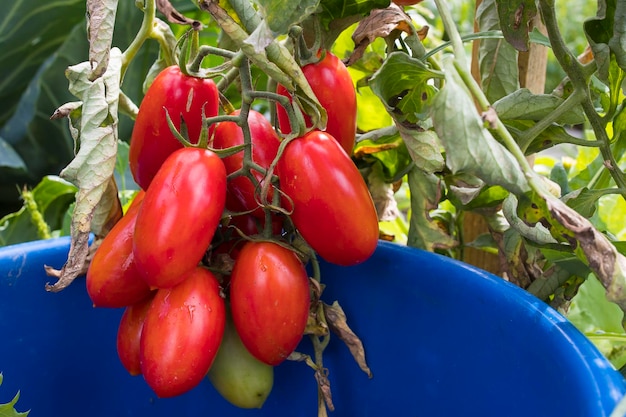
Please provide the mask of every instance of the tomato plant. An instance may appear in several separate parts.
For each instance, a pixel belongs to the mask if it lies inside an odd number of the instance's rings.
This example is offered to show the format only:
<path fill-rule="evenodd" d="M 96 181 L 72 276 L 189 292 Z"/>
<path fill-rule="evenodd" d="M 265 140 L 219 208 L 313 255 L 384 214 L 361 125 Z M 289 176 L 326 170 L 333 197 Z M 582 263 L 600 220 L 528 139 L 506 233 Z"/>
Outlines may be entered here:
<path fill-rule="evenodd" d="M 152 287 L 170 287 L 180 283 L 186 274 L 195 268 L 202 258 L 210 243 L 224 209 L 226 189 L 226 174 L 224 165 L 219 157 L 209 150 L 197 148 L 184 148 L 176 151 L 166 159 L 147 191 L 138 214 L 133 236 L 133 253 L 138 267 L 147 283 Z"/>
<path fill-rule="evenodd" d="M 150 289 L 144 280 L 137 266 L 133 252 L 133 238 L 136 221 L 141 202 L 139 200 L 136 205 L 129 210 L 102 241 L 89 266 L 86 277 L 86 285 L 87 291 L 95 307 L 124 307 L 138 302 L 150 295 Z"/>
<path fill-rule="evenodd" d="M 260 113 L 254 110 L 250 110 L 247 120 L 250 136 L 252 161 L 262 168 L 267 169 L 276 156 L 279 145 L 279 138 L 269 121 Z M 228 181 L 226 207 L 230 210 L 237 212 L 246 211 L 251 211 L 257 216 L 264 219 L 265 215 L 259 207 L 259 193 L 265 174 L 253 169 L 251 172 L 255 179 L 255 184 L 247 175 L 240 175 Z M 227 121 L 219 123 L 215 130 L 213 141 L 214 149 L 225 149 L 244 144 L 244 134 L 241 128 L 234 122 Z M 223 159 L 227 174 L 232 174 L 241 170 L 244 164 L 244 152 L 242 151 Z M 273 193 L 269 192 L 266 198 L 271 203 Z M 239 115 L 239 109 L 232 114 Z"/>
<path fill-rule="evenodd" d="M 172 288 L 158 290 L 147 312 L 141 333 L 140 348 L 140 363 L 142 373 L 147 383 L 159 397 L 169 397 L 179 395 L 195 387 L 205 376 L 214 360 L 223 337 L 225 322 L 225 304 L 220 296 L 218 282 L 214 275 L 205 268 L 197 267 L 185 275 L 181 283 Z"/>
<path fill-rule="evenodd" d="M 377 213 L 367 186 L 355 165 L 334 139 L 327 133 L 314 130 L 302 137 L 294 140 L 287 145 L 277 166 L 281 189 L 290 200 L 284 203 L 287 208 L 294 208 L 291 217 L 296 227 L 304 238 L 319 255 L 327 261 L 340 265 L 353 265 L 364 261 L 375 251 L 379 234 Z"/>
<path fill-rule="evenodd" d="M 154 292 L 151 296 L 135 304 L 126 307 L 119 324 L 116 341 L 116 345 L 118 356 L 123 366 L 133 377 L 141 374 L 140 357 L 140 343 L 143 326 L 147 312 L 151 305 Z"/>
<path fill-rule="evenodd" d="M 215 83 L 210 79 L 202 79 L 183 74 L 178 66 L 174 65 L 165 69 L 154 79 L 141 103 L 134 126 L 131 139 L 129 156 L 131 171 L 135 180 L 143 189 L 147 189 L 165 159 L 174 151 L 183 147 L 182 143 L 173 135 L 166 119 L 166 111 L 177 130 L 181 132 L 183 122 L 191 143 L 198 143 L 202 125 L 202 118 L 203 112 L 206 117 L 218 115 L 218 93 Z"/>
<path fill-rule="evenodd" d="M 356 94 L 351 76 L 342 61 L 330 51 L 323 51 L 321 59 L 317 62 L 305 65 L 302 70 L 316 96 L 328 114 L 328 119 L 325 131 L 338 141 L 346 152 L 351 156 L 355 144 L 357 111 Z M 277 108 L 277 114 L 281 131 L 286 134 L 292 131 L 287 113 L 280 104 Z M 280 84 L 276 90 L 281 95 L 289 96 L 288 90 Z M 311 120 L 307 118 L 307 125 Z"/>
<path fill-rule="evenodd" d="M 254 357 L 269 365 L 278 365 L 290 355 L 302 338 L 308 315 L 310 302 L 308 276 L 301 261 L 293 251 L 273 242 L 249 242 L 240 250 L 231 275 L 230 290 L 230 300 L 234 325 L 243 343 Z"/>
<path fill-rule="evenodd" d="M 310 263 L 313 277 L 313 316 L 322 321 L 326 316 L 317 296 L 322 287 L 316 255 L 343 266 L 362 262 L 373 252 L 379 237 L 377 219 L 396 223 L 399 237 L 390 232 L 383 237 L 464 260 L 477 246 L 497 254 L 496 261 L 507 278 L 557 307 L 566 307 L 581 282 L 594 273 L 619 306 L 626 302 L 611 289 L 624 287 L 624 245 L 623 208 L 626 186 L 624 167 L 622 83 L 625 71 L 622 32 L 613 30 L 623 23 L 614 2 L 607 2 L 606 12 L 585 24 L 584 54 L 573 53 L 563 44 L 550 1 L 526 2 L 523 13 L 484 2 L 474 11 L 478 33 L 461 37 L 444 0 L 434 0 L 438 11 L 432 16 L 416 16 L 427 8 L 414 8 L 409 15 L 386 0 L 323 2 L 323 7 L 301 7 L 301 3 L 267 0 L 258 9 L 246 1 L 221 2 L 197 1 L 202 22 L 187 22 L 194 28 L 183 33 L 157 21 L 154 0 L 139 4 L 145 23 L 125 51 L 114 47 L 99 55 L 94 47 L 88 62 L 66 68 L 73 99 L 56 114 L 69 118 L 77 155 L 61 175 L 79 187 L 72 224 L 73 242 L 67 264 L 59 274 L 62 286 L 76 277 L 87 258 L 90 231 L 98 241 L 109 232 L 112 220 L 118 218 L 117 183 L 112 175 L 120 152 L 119 139 L 131 136 L 118 131 L 119 110 L 136 120 L 129 161 L 138 184 L 148 189 L 134 228 L 133 255 L 149 286 L 176 288 L 198 263 L 221 271 L 224 295 L 239 298 L 244 290 L 228 286 L 230 270 L 203 256 L 234 244 L 234 280 L 242 283 L 246 263 L 254 276 L 266 277 L 250 261 L 236 256 L 240 237 L 228 234 L 236 227 L 253 238 L 296 247 Z M 222 149 L 243 143 L 247 150 L 223 159 L 228 166 L 217 176 L 189 157 L 173 168 L 168 162 L 182 145 L 170 137 L 164 105 L 175 127 L 196 143 L 203 106 L 209 133 L 224 129 L 215 139 Z M 147 39 L 159 39 L 159 57 L 150 73 L 178 61 L 182 72 L 170 67 L 161 75 L 172 77 L 170 83 L 154 82 L 137 111 L 125 94 L 145 77 L 129 78 L 129 66 Z M 523 49 L 548 44 L 567 77 L 557 88 L 519 88 L 523 81 Z M 562 162 L 528 164 L 529 157 L 561 142 L 575 147 L 579 163 Z M 259 157 L 258 136 L 276 137 L 265 119 L 268 114 L 279 133 L 296 132 L 279 144 L 280 159 Z M 89 3 L 89 16 L 107 21 L 106 25 L 91 25 L 90 39 L 112 40 L 113 19 Z M 201 87 L 183 91 L 181 101 L 165 93 L 184 82 L 204 83 L 213 76 L 217 83 L 207 98 L 197 101 Z M 46 212 L 35 198 L 16 219 L 42 225 Z M 474 214 L 491 226 L 474 242 L 464 229 Z M 270 194 L 260 195 L 260 172 L 277 164 Z M 241 111 L 217 117 L 217 95 L 241 107 Z M 242 340 L 264 347 L 275 342 L 253 334 L 241 323 Z M 549 41 L 529 31 L 538 12 L 547 26 Z M 464 43 L 469 38 L 479 41 L 473 49 L 477 72 L 471 73 Z M 227 44 L 200 45 L 199 29 L 212 32 L 202 40 L 229 39 Z M 355 146 L 354 86 L 358 86 L 358 139 Z M 322 366 L 318 335 L 313 336 L 317 372 Z M 284 228 L 262 227 L 277 214 Z M 585 126 L 584 137 L 573 137 L 571 126 Z M 253 314 L 270 314 L 260 300 Z M 211 239 L 220 215 L 222 219 L 217 239 Z M 280 200 L 280 207 L 266 204 L 265 198 Z M 292 305 L 273 314 L 293 314 Z M 243 212 L 230 221 L 231 210 Z M 615 268 L 602 268 L 607 258 Z M 342 62 L 351 67 L 349 79 Z"/>

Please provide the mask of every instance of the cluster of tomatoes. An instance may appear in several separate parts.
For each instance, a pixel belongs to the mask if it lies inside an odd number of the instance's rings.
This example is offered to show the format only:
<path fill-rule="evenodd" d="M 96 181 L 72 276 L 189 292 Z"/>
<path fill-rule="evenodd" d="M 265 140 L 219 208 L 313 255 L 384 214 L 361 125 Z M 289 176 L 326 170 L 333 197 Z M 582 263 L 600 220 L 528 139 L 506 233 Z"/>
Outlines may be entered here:
<path fill-rule="evenodd" d="M 376 247 L 379 231 L 376 211 L 366 184 L 350 157 L 354 145 L 356 122 L 356 97 L 348 71 L 338 58 L 326 51 L 319 62 L 302 67 L 316 97 L 329 114 L 326 131 L 313 130 L 287 143 L 274 168 L 278 183 L 266 184 L 265 172 L 277 157 L 282 138 L 265 116 L 253 110 L 246 113 L 252 152 L 237 148 L 244 144 L 244 131 L 234 120 L 210 125 L 208 147 L 186 147 L 173 135 L 167 118 L 182 133 L 197 143 L 203 131 L 203 118 L 219 114 L 219 94 L 213 81 L 184 75 L 177 66 L 168 67 L 156 77 L 141 104 L 132 135 L 129 156 L 132 174 L 142 190 L 117 224 L 102 241 L 93 258 L 87 274 L 87 290 L 95 306 L 125 308 L 118 331 L 117 348 L 121 362 L 131 375 L 141 375 L 159 397 L 180 395 L 198 385 L 206 375 L 225 398 L 240 407 L 260 407 L 272 388 L 274 367 L 291 355 L 305 333 L 311 301 L 310 283 L 303 258 L 291 244 L 297 234 L 324 260 L 340 265 L 354 265 L 367 259 Z M 286 111 L 277 104 L 278 126 L 283 135 L 291 131 Z M 225 254 L 232 261 L 227 269 L 213 261 Z M 290 98 L 289 92 L 280 86 L 277 92 Z M 220 150 L 234 150 L 228 154 L 220 154 Z"/>

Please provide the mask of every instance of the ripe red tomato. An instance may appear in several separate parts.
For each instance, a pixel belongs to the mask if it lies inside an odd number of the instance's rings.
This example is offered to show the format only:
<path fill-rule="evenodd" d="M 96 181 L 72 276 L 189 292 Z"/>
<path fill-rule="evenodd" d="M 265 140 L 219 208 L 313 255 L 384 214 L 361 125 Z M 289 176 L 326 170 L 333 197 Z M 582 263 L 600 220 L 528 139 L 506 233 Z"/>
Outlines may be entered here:
<path fill-rule="evenodd" d="M 325 51 L 323 59 L 316 63 L 305 65 L 302 70 L 319 102 L 326 109 L 328 118 L 326 131 L 339 142 L 348 155 L 352 155 L 353 149 L 355 144 L 357 111 L 356 94 L 350 74 L 341 60 L 329 51 Z M 292 132 L 287 114 L 282 106 L 277 105 L 277 115 L 281 131 L 286 134 Z M 289 92 L 280 84 L 277 89 L 277 93 L 289 97 Z M 310 119 L 306 116 L 307 126 L 311 125 Z"/>
<path fill-rule="evenodd" d="M 91 262 L 86 275 L 86 285 L 87 291 L 95 307 L 105 307 L 118 308 L 134 304 L 146 298 L 150 293 L 150 289 L 137 268 L 133 251 L 133 235 L 140 203 L 137 203 L 134 207 L 130 208 L 127 212 L 115 225 L 102 241 Z"/>
<path fill-rule="evenodd" d="M 369 258 L 376 248 L 379 232 L 377 213 L 370 193 L 360 173 L 352 161 L 328 133 L 317 131 L 312 131 L 302 137 L 294 140 L 287 145 L 277 166 L 281 190 L 292 199 L 293 204 L 292 221 L 302 236 L 318 254 L 328 262 L 345 266 L 357 264 Z M 284 202 L 285 207 L 291 208 L 288 202 Z"/>
<path fill-rule="evenodd" d="M 276 156 L 280 142 L 279 138 L 271 124 L 263 115 L 251 109 L 248 116 L 248 123 L 251 135 L 252 151 L 252 160 L 262 167 L 267 169 Z M 227 187 L 228 191 L 226 205 L 228 209 L 237 212 L 254 210 L 254 215 L 264 219 L 264 212 L 260 209 L 255 196 L 259 191 L 248 177 L 240 176 L 228 181 Z M 216 127 L 213 140 L 213 147 L 217 149 L 223 149 L 244 144 L 243 131 L 235 122 L 222 122 Z M 243 167 L 244 152 L 242 151 L 223 159 L 227 174 L 236 172 Z M 258 182 L 262 181 L 264 176 L 259 171 L 252 171 Z M 271 201 L 272 193 L 268 194 L 268 200 Z M 232 114 L 237 115 L 241 111 L 237 110 Z"/>
<path fill-rule="evenodd" d="M 116 344 L 118 355 L 122 364 L 125 368 L 133 377 L 141 374 L 140 361 L 140 342 L 143 325 L 147 312 L 151 304 L 152 296 L 138 303 L 126 307 L 122 316 L 118 329 Z"/>
<path fill-rule="evenodd" d="M 184 75 L 178 66 L 170 66 L 161 72 L 153 81 L 141 103 L 132 133 L 129 152 L 130 169 L 135 180 L 142 189 L 146 190 L 161 165 L 170 154 L 183 146 L 172 134 L 167 122 L 165 109 L 179 132 L 181 131 L 181 117 L 184 121 L 187 129 L 189 141 L 197 144 L 202 126 L 202 109 L 207 117 L 217 116 L 219 107 L 219 95 L 215 83 L 209 79 L 202 79 Z"/>
<path fill-rule="evenodd" d="M 147 383 L 159 397 L 172 397 L 188 391 L 200 383 L 210 368 L 214 360 L 222 340 L 225 326 L 225 304 L 219 293 L 219 287 L 216 277 L 209 271 L 201 267 L 197 267 L 185 276 L 184 280 L 174 288 L 158 290 L 145 317 L 140 342 L 140 361 L 142 373 Z"/>
<path fill-rule="evenodd" d="M 226 189 L 226 174 L 224 165 L 219 157 L 210 150 L 195 148 L 184 148 L 176 151 L 166 159 L 146 193 L 137 217 L 133 239 L 133 251 L 136 263 L 144 279 L 149 286 L 158 288 L 171 287 L 181 282 L 185 275 L 196 267 L 201 260 L 211 241 L 221 217 L 224 208 Z"/>
<path fill-rule="evenodd" d="M 295 349 L 302 337 L 307 322 L 310 300 L 308 277 L 303 265 L 294 252 L 273 242 L 247 242 L 241 250 L 237 258 L 231 275 L 230 290 L 230 299 L 233 322 L 242 341 L 251 354 L 261 361 L 269 365 L 277 365 L 286 359 Z"/>

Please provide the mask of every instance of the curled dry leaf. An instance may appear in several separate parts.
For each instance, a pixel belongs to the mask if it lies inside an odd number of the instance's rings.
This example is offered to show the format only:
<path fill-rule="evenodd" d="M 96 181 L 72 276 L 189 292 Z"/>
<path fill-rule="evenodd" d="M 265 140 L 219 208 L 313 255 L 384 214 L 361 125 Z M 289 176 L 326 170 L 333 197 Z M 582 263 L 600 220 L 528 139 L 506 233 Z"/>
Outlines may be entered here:
<path fill-rule="evenodd" d="M 92 67 L 92 72 L 88 80 L 93 81 L 103 75 L 107 69 L 109 62 L 110 52 L 118 2 L 115 0 L 101 1 L 103 0 L 87 0 L 87 20 L 89 44 L 89 61 Z"/>
<path fill-rule="evenodd" d="M 385 9 L 377 9 L 372 11 L 369 16 L 361 21 L 352 36 L 355 46 L 354 51 L 346 63 L 347 67 L 360 59 L 368 45 L 372 43 L 379 37 L 384 38 L 389 36 L 392 32 L 397 30 L 412 34 L 414 30 L 411 17 L 405 13 L 403 9 L 392 2 L 389 7 Z M 426 35 L 428 28 L 426 27 L 417 32 L 421 41 Z"/>
<path fill-rule="evenodd" d="M 157 10 L 163 14 L 170 23 L 176 24 L 187 25 L 191 25 L 192 27 L 200 29 L 201 25 L 200 22 L 189 18 L 185 16 L 176 10 L 169 0 L 157 0 L 156 3 Z"/>
<path fill-rule="evenodd" d="M 316 370 L 315 374 L 315 378 L 318 384 L 319 393 L 323 399 L 326 406 L 330 411 L 334 411 L 335 407 L 332 401 L 332 395 L 331 391 L 330 382 L 328 378 L 328 372 L 326 368 Z M 319 408 L 321 409 L 321 403 Z"/>
<path fill-rule="evenodd" d="M 563 238 L 567 240 L 575 249 L 578 245 L 584 254 L 589 266 L 605 287 L 607 299 L 619 305 L 622 310 L 626 312 L 626 258 L 616 250 L 615 246 L 585 218 L 557 198 L 548 198 L 546 201 L 548 209 L 552 217 L 573 234 L 573 237 L 563 233 Z"/>
<path fill-rule="evenodd" d="M 374 377 L 366 362 L 364 346 L 362 342 L 354 332 L 350 328 L 347 323 L 347 318 L 345 313 L 337 301 L 335 301 L 332 305 L 324 304 L 324 312 L 329 328 L 346 344 L 361 370 L 367 374 L 369 378 Z"/>

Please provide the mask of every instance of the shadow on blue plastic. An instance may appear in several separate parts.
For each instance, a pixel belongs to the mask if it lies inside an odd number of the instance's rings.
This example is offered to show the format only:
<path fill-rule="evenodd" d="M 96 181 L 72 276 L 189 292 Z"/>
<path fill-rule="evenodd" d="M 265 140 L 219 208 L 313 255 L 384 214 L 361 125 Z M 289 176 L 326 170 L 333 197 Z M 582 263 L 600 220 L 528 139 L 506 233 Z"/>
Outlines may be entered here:
<path fill-rule="evenodd" d="M 608 416 L 626 391 L 623 378 L 573 326 L 544 303 L 496 277 L 454 261 L 422 251 L 381 243 L 373 257 L 362 265 L 348 268 L 322 264 L 322 275 L 327 288 L 323 298 L 329 303 L 338 299 L 348 316 L 349 323 L 365 343 L 367 358 L 374 375 L 371 381 L 355 364 L 344 345 L 335 338 L 327 350 L 325 363 L 329 370 L 336 410 L 330 417 L 402 416 L 423 417 L 462 416 L 479 417 Z M 316 390 L 312 370 L 302 363 L 285 363 L 276 368 L 274 390 L 261 410 L 239 410 L 220 398 L 207 380 L 188 394 L 172 399 L 157 399 L 141 378 L 128 376 L 116 357 L 115 338 L 121 310 L 93 309 L 81 279 L 59 294 L 46 293 L 43 285 L 48 281 L 42 265 L 61 267 L 67 256 L 69 240 L 59 239 L 0 248 L 0 370 L 5 376 L 0 391 L 0 403 L 8 401 L 20 389 L 19 412 L 30 408 L 32 417 L 189 416 L 266 416 L 279 417 L 316 416 Z"/>

